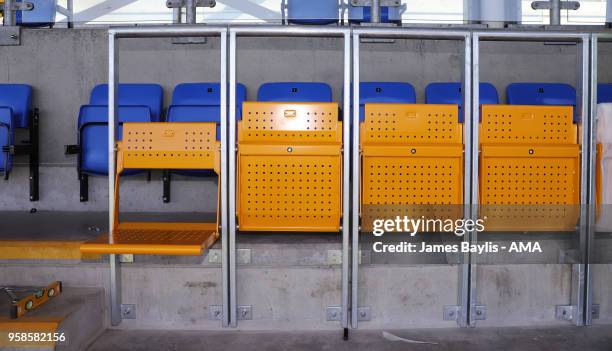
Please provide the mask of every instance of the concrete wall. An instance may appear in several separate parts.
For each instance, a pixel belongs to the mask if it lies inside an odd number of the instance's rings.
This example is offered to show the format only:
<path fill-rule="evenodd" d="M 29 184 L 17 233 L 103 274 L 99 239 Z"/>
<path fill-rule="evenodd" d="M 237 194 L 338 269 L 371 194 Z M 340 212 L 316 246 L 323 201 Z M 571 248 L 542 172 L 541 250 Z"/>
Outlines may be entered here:
<path fill-rule="evenodd" d="M 17 166 L 8 182 L 0 181 L 0 209 L 26 210 L 32 207 L 45 210 L 99 211 L 107 209 L 107 181 L 101 177 L 90 177 L 90 202 L 80 204 L 74 156 L 64 156 L 64 145 L 76 142 L 76 124 L 79 107 L 87 102 L 91 87 L 107 80 L 107 37 L 104 29 L 48 30 L 24 29 L 22 36 L 22 46 L 0 48 L 0 82 L 15 82 L 31 84 L 35 88 L 34 105 L 41 110 L 41 201 L 31 204 L 27 197 L 27 168 Z M 259 84 L 271 81 L 321 81 L 329 83 L 334 88 L 334 98 L 340 101 L 342 84 L 342 44 L 340 39 L 276 38 L 240 38 L 237 79 L 248 86 L 248 99 L 254 99 Z M 219 40 L 212 38 L 204 45 L 177 45 L 166 39 L 126 39 L 121 41 L 120 72 L 122 82 L 156 82 L 164 87 L 167 107 L 174 86 L 182 82 L 219 81 Z M 455 41 L 398 40 L 394 43 L 362 43 L 362 81 L 410 81 L 418 91 L 418 102 L 424 102 L 424 89 L 428 82 L 461 80 L 463 64 L 463 45 Z M 506 84 L 519 81 L 576 82 L 575 64 L 575 45 L 545 45 L 541 43 L 482 43 L 481 80 L 495 83 L 503 99 Z M 213 211 L 216 188 L 214 179 L 175 178 L 172 204 L 163 204 L 161 200 L 161 175 L 156 173 L 148 184 L 141 175 L 124 180 L 122 210 Z M 612 74 L 604 71 L 602 79 L 610 80 Z M 26 158 L 18 158 L 17 162 L 24 164 Z"/>
<path fill-rule="evenodd" d="M 107 38 L 104 30 L 92 29 L 64 30 L 37 30 L 25 29 L 20 47 L 0 47 L 0 82 L 19 82 L 34 85 L 35 105 L 41 109 L 41 201 L 31 204 L 27 199 L 27 168 L 18 166 L 8 182 L 0 181 L 0 210 L 24 210 L 34 206 L 42 210 L 103 211 L 107 208 L 106 178 L 90 178 L 90 202 L 79 203 L 74 157 L 63 156 L 63 145 L 76 142 L 76 123 L 79 106 L 86 103 L 91 87 L 107 80 Z M 254 249 L 253 264 L 238 269 L 238 304 L 253 305 L 255 320 L 242 322 L 240 327 L 248 329 L 284 328 L 337 328 L 338 324 L 325 322 L 324 307 L 340 303 L 340 272 L 338 267 L 306 265 L 285 262 L 284 250 L 276 244 L 261 250 L 265 253 L 257 256 L 256 245 L 240 245 Z M 124 322 L 124 328 L 220 328 L 220 322 L 207 320 L 207 307 L 221 303 L 220 268 L 202 265 L 157 265 L 145 262 L 124 268 L 124 303 L 139 303 L 137 320 Z M 442 320 L 442 307 L 457 303 L 457 266 L 417 266 L 365 265 L 359 273 L 360 305 L 372 307 L 372 321 L 361 323 L 362 328 L 450 327 L 456 324 Z M 560 265 L 519 265 L 513 266 L 479 266 L 477 275 L 478 301 L 488 307 L 488 318 L 482 326 L 505 325 L 554 324 L 554 305 L 569 303 L 570 290 L 568 266 Z M 240 39 L 238 80 L 247 85 L 250 99 L 254 99 L 258 85 L 271 81 L 323 81 L 332 85 L 335 99 L 340 101 L 342 80 L 342 45 L 339 39 Z M 362 45 L 362 81 L 410 81 L 417 90 L 419 103 L 424 101 L 423 91 L 428 82 L 461 80 L 463 64 L 462 44 L 451 41 L 400 40 L 393 44 L 371 43 Z M 203 45 L 176 45 L 169 39 L 122 40 L 120 70 L 122 82 L 156 82 L 163 85 L 168 105 L 173 86 L 180 82 L 218 81 L 219 43 L 214 39 Z M 576 46 L 533 43 L 482 43 L 481 80 L 494 83 L 504 101 L 506 84 L 519 81 L 534 81 L 576 83 Z M 148 184 L 141 175 L 124 180 L 122 204 L 124 210 L 213 211 L 216 197 L 215 180 L 181 179 L 173 183 L 173 202 L 167 206 L 162 203 L 160 174 L 156 174 Z M 2 267 L 3 282 L 11 284 L 43 283 L 52 278 L 67 281 L 69 286 L 108 286 L 108 268 L 106 264 L 59 264 L 47 267 L 20 265 Z M 600 266 L 595 273 L 595 302 L 602 305 L 603 320 L 610 321 L 609 266 Z M 612 81 L 612 72 L 601 62 L 600 81 Z M 296 253 L 296 261 L 308 260 L 307 254 Z"/>

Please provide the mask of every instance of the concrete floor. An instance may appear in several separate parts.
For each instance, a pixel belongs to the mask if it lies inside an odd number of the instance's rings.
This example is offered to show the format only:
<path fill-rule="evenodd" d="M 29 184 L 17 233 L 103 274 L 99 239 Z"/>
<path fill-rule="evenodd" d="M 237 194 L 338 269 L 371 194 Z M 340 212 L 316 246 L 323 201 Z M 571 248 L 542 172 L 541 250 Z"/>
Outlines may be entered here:
<path fill-rule="evenodd" d="M 275 333 L 271 332 L 250 332 L 230 330 L 219 332 L 175 331 L 142 331 L 108 330 L 94 342 L 88 351 L 109 350 L 119 351 L 160 350 L 166 351 L 215 350 L 309 350 L 351 350 L 379 350 L 386 351 L 397 350 L 440 351 L 444 350 L 463 351 L 488 351 L 492 350 L 519 351 L 539 351 L 544 350 L 567 351 L 573 350 L 608 351 L 612 350 L 612 334 L 609 326 L 592 326 L 583 328 L 569 327 L 547 328 L 489 328 L 467 329 L 434 329 L 384 332 L 380 331 L 351 331 L 350 341 L 343 341 L 341 332 L 328 331 Z"/>

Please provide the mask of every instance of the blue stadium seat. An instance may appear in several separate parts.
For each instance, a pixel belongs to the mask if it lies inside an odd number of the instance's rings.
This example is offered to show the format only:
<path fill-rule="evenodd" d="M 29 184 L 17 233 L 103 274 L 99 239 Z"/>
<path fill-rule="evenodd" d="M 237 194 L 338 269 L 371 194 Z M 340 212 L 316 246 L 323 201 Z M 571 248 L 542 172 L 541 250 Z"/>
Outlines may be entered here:
<path fill-rule="evenodd" d="M 78 154 L 78 171 L 81 184 L 81 201 L 88 201 L 88 175 L 108 175 L 108 88 L 106 84 L 95 86 L 91 93 L 89 104 L 81 107 L 78 119 L 78 146 L 68 146 L 67 153 Z M 157 84 L 119 84 L 118 95 L 118 119 L 119 127 L 117 131 L 116 140 L 122 140 L 122 124 L 126 122 L 161 122 L 163 99 L 163 88 Z M 132 170 L 125 174 L 137 174 L 139 170 Z"/>
<path fill-rule="evenodd" d="M 262 84 L 259 88 L 257 96 L 257 101 L 264 102 L 332 102 L 333 99 L 331 87 L 326 83 L 312 82 L 287 82 L 283 83 L 268 83 Z"/>
<path fill-rule="evenodd" d="M 217 140 L 220 140 L 220 83 L 184 83 L 176 86 L 173 93 L 172 104 L 168 109 L 166 118 L 168 122 L 217 122 Z M 237 84 L 236 89 L 236 107 L 237 119 L 240 119 L 242 107 L 242 103 L 246 100 L 246 87 L 242 84 Z M 164 171 L 163 182 L 163 201 L 167 203 L 171 200 L 170 188 L 171 176 L 169 171 Z M 187 176 L 208 176 L 214 173 L 207 170 L 181 170 L 172 172 Z"/>
<path fill-rule="evenodd" d="M 287 19 L 289 23 L 312 25 L 323 25 L 336 23 L 339 21 L 340 3 L 336 0 L 287 0 Z"/>
<path fill-rule="evenodd" d="M 576 106 L 576 91 L 571 85 L 559 83 L 514 83 L 507 86 L 507 100 L 508 104 L 515 105 L 569 105 Z"/>
<path fill-rule="evenodd" d="M 28 128 L 30 115 L 31 114 L 32 96 L 33 91 L 31 86 L 23 84 L 0 84 L 0 106 L 6 108 L 10 109 L 10 113 L 12 117 L 12 123 L 15 128 Z"/>
<path fill-rule="evenodd" d="M 176 86 L 173 93 L 172 103 L 167 112 L 167 122 L 220 122 L 220 83 L 184 83 Z M 236 87 L 237 113 L 237 118 L 240 119 L 242 104 L 246 99 L 246 87 L 239 83 Z M 217 136 L 218 141 L 220 134 L 218 125 Z"/>
<path fill-rule="evenodd" d="M 370 103 L 398 103 L 411 104 L 416 103 L 416 92 L 414 88 L 411 84 L 402 82 L 361 82 L 359 91 L 360 109 L 360 121 L 364 121 L 365 109 L 365 104 Z"/>
<path fill-rule="evenodd" d="M 16 21 L 18 25 L 27 26 L 53 26 L 56 20 L 57 4 L 57 0 L 23 0 L 32 3 L 34 7 L 31 11 L 16 11 Z M 22 0 L 18 0 L 16 2 L 22 2 Z"/>
<path fill-rule="evenodd" d="M 574 106 L 574 121 L 578 120 L 576 108 L 576 91 L 572 85 L 560 83 L 514 83 L 509 85 L 506 90 L 508 104 L 513 105 L 549 105 L 570 106 Z"/>
<path fill-rule="evenodd" d="M 451 82 L 447 83 L 431 83 L 426 87 L 425 94 L 425 99 L 427 104 L 455 104 L 459 105 L 459 121 L 462 122 L 464 118 L 463 113 L 462 88 L 460 82 Z M 482 82 L 480 85 L 479 98 L 480 96 L 480 104 L 498 104 L 499 100 L 498 93 L 495 87 L 491 84 Z"/>
<path fill-rule="evenodd" d="M 354 23 L 371 22 L 371 6 L 364 6 L 366 7 L 349 5 L 349 22 Z M 380 11 L 380 23 L 394 23 L 401 24 L 401 7 L 395 7 L 381 6 Z"/>
<path fill-rule="evenodd" d="M 10 173 L 12 169 L 14 155 L 28 155 L 30 168 L 30 201 L 38 201 L 38 110 L 32 108 L 32 100 L 33 90 L 31 86 L 23 84 L 0 84 L 0 173 L 4 175 L 4 179 L 8 179 Z M 16 145 L 14 142 L 14 135 L 17 128 L 29 129 L 29 141 Z"/>
<path fill-rule="evenodd" d="M 163 100 L 163 90 L 161 86 L 157 84 L 143 84 L 137 83 L 135 84 L 120 84 L 118 100 L 119 105 L 124 106 L 133 106 L 148 107 L 151 114 L 151 122 L 162 122 Z M 108 84 L 101 84 L 94 87 L 91 93 L 89 105 L 108 105 Z"/>
<path fill-rule="evenodd" d="M 85 105 L 80 108 L 78 123 L 80 136 L 81 153 L 82 154 L 80 168 L 82 172 L 95 175 L 108 175 L 108 107 L 99 105 Z M 116 137 L 117 141 L 122 139 L 122 131 L 121 124 L 127 122 L 151 122 L 151 114 L 147 108 L 136 106 L 118 106 L 119 126 Z"/>
<path fill-rule="evenodd" d="M 598 97 L 597 102 L 600 103 L 612 103 L 612 84 L 610 83 L 600 83 L 602 84 L 598 84 Z"/>

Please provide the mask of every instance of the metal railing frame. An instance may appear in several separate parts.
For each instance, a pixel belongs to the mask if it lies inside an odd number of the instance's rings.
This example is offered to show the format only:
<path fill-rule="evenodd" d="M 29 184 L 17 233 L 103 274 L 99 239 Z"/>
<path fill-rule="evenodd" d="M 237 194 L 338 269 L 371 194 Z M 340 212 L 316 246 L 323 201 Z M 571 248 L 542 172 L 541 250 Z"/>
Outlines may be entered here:
<path fill-rule="evenodd" d="M 580 232 L 582 238 L 593 232 L 594 212 L 588 209 L 594 202 L 594 180 L 595 116 L 597 80 L 597 40 L 612 41 L 612 34 L 595 34 L 559 32 L 446 30 L 382 27 L 357 28 L 322 26 L 179 26 L 109 28 L 109 127 L 109 187 L 109 233 L 112 233 L 114 206 L 115 139 L 117 123 L 117 93 L 119 78 L 119 57 L 118 40 L 124 38 L 220 36 L 221 128 L 221 208 L 222 216 L 221 225 L 223 292 L 223 326 L 237 327 L 236 234 L 236 150 L 236 92 L 238 56 L 237 37 L 334 37 L 343 39 L 343 141 L 343 168 L 347 171 L 343 180 L 342 266 L 341 323 L 342 328 L 358 328 L 359 206 L 360 195 L 359 114 L 355 112 L 351 118 L 351 80 L 358 83 L 353 84 L 352 106 L 359 106 L 360 56 L 360 42 L 362 38 L 433 40 L 460 40 L 464 42 L 464 55 L 463 80 L 465 162 L 464 193 L 465 208 L 464 217 L 473 219 L 478 215 L 474 209 L 478 204 L 479 138 L 480 102 L 479 92 L 480 72 L 480 41 L 571 41 L 579 43 L 577 51 L 580 63 L 578 68 L 579 106 L 582 116 L 581 201 Z M 460 327 L 475 326 L 476 286 L 476 267 L 470 254 L 465 254 L 459 267 L 458 306 L 460 311 L 457 321 Z M 587 325 L 591 323 L 589 310 L 592 304 L 591 272 L 587 260 L 573 266 L 572 295 L 571 302 L 576 308 L 575 325 Z M 115 326 L 121 322 L 121 275 L 118 255 L 110 255 L 110 274 L 111 322 Z M 589 240 L 581 240 L 581 253 L 588 255 Z M 476 233 L 470 233 L 463 240 L 476 241 Z M 354 183 L 348 183 L 351 175 Z M 347 144 L 352 137 L 353 145 Z M 109 243 L 114 239 L 109 235 Z"/>
<path fill-rule="evenodd" d="M 472 53 L 471 38 L 471 32 L 463 30 L 440 30 L 396 28 L 355 28 L 353 32 L 353 82 L 358 82 L 353 84 L 353 106 L 359 106 L 360 96 L 359 88 L 360 76 L 360 38 L 391 39 L 442 40 L 463 41 L 463 51 L 464 63 L 462 71 L 462 87 L 464 112 L 465 116 L 464 121 L 464 144 L 466 148 L 464 162 L 464 168 L 469 171 L 471 162 L 471 153 L 469 149 L 471 142 L 471 136 L 468 132 L 471 127 L 471 121 L 467 116 L 471 116 L 471 93 L 472 89 L 471 76 L 472 63 L 471 58 Z M 352 235 L 352 293 L 351 297 L 352 305 L 352 328 L 358 328 L 358 287 L 360 219 L 359 213 L 360 193 L 361 160 L 359 148 L 360 140 L 360 126 L 359 113 L 353 113 L 353 184 Z M 469 253 L 463 256 L 458 272 L 459 276 L 458 299 L 459 315 L 457 319 L 458 326 L 468 326 L 468 315 L 464 312 L 469 310 L 470 292 L 470 276 L 471 272 L 470 257 Z M 464 210 L 464 218 L 472 218 L 470 211 L 471 179 L 469 172 L 465 172 L 464 179 Z M 469 240 L 470 235 L 466 235 L 463 240 Z"/>
<path fill-rule="evenodd" d="M 540 42 L 544 43 L 557 41 L 577 43 L 577 56 L 579 64 L 577 68 L 577 107 L 580 111 L 582 125 L 580 138 L 581 142 L 580 215 L 578 230 L 579 236 L 579 263 L 572 265 L 572 275 L 570 305 L 573 309 L 571 320 L 575 325 L 580 326 L 585 325 L 585 304 L 587 292 L 590 287 L 586 278 L 586 273 L 589 267 L 586 260 L 586 255 L 588 243 L 588 233 L 591 227 L 590 211 L 586 211 L 594 195 L 589 190 L 594 180 L 591 176 L 593 163 L 589 161 L 591 156 L 591 148 L 589 144 L 592 122 L 590 92 L 590 52 L 591 38 L 590 34 L 584 33 L 520 31 L 478 31 L 473 33 L 473 73 L 472 140 L 473 161 L 472 166 L 472 174 L 478 174 L 479 166 L 479 139 L 480 99 L 478 86 L 480 81 L 480 41 L 501 41 Z M 474 177 L 472 190 L 474 192 L 472 196 L 474 206 L 478 205 L 478 177 Z"/>
<path fill-rule="evenodd" d="M 221 130 L 221 189 L 227 189 L 228 168 L 227 163 L 227 28 L 210 26 L 151 26 L 144 27 L 111 28 L 108 32 L 109 39 L 108 114 L 109 125 L 108 142 L 109 148 L 108 169 L 109 227 L 109 243 L 113 243 L 113 230 L 114 222 L 113 218 L 115 202 L 115 191 L 114 177 L 116 166 L 116 129 L 118 125 L 118 103 L 119 65 L 119 53 L 118 40 L 124 38 L 152 38 L 175 37 L 220 37 L 220 92 L 221 100 L 220 104 Z M 228 199 L 226 190 L 221 192 L 221 226 L 223 294 L 222 326 L 229 326 L 229 302 L 227 298 L 229 294 L 227 245 L 228 241 L 227 232 L 228 220 L 227 213 L 223 209 L 227 208 Z M 121 274 L 119 260 L 119 255 L 111 254 L 110 259 L 110 287 L 111 325 L 118 325 L 121 321 Z"/>
<path fill-rule="evenodd" d="M 237 302 L 236 289 L 236 233 L 237 229 L 236 222 L 236 107 L 237 37 L 332 37 L 343 38 L 343 62 L 344 66 L 343 73 L 344 77 L 343 82 L 344 91 L 343 120 L 348 121 L 350 117 L 350 100 L 351 44 L 350 40 L 351 30 L 347 28 L 316 26 L 238 26 L 229 28 L 230 37 L 229 46 L 229 108 L 230 112 L 229 121 L 229 170 L 230 174 L 229 185 L 229 212 L 230 221 L 229 225 L 230 275 L 230 292 L 231 326 L 237 326 L 236 317 Z M 343 328 L 348 328 L 349 263 L 350 211 L 350 195 L 349 178 L 345 175 L 343 179 L 343 193 L 342 202 L 343 206 L 342 241 L 341 323 Z M 343 169 L 350 170 L 350 153 L 348 148 L 344 147 L 343 160 Z M 343 123 L 343 141 L 350 140 L 350 128 L 349 123 Z"/>

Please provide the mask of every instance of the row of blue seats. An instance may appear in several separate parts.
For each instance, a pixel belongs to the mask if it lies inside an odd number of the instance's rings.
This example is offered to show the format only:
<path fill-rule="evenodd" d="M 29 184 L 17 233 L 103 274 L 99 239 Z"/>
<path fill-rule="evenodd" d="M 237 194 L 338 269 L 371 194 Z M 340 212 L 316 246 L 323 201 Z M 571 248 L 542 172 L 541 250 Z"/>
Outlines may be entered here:
<path fill-rule="evenodd" d="M 338 23 L 340 20 L 340 13 L 343 7 L 344 0 L 287 0 L 287 15 L 289 23 L 311 25 L 322 25 Z M 371 21 L 371 6 L 354 6 L 350 0 L 348 6 L 348 18 L 350 23 L 362 23 Z M 402 7 L 398 6 L 381 6 L 380 11 L 380 21 L 383 23 L 392 23 L 401 24 L 401 17 Z"/>
<path fill-rule="evenodd" d="M 173 93 L 171 104 L 164 119 L 162 115 L 163 88 L 156 84 L 120 84 L 119 89 L 119 123 L 132 122 L 158 122 L 164 120 L 171 122 L 220 122 L 220 92 L 218 83 L 187 83 L 177 85 Z M 107 106 L 108 86 L 99 84 L 92 91 L 89 105 L 82 106 L 78 123 L 79 133 L 79 159 L 78 166 L 81 183 L 81 201 L 88 201 L 88 175 L 107 175 L 108 150 L 107 137 Z M 256 101 L 289 102 L 333 102 L 332 89 L 328 84 L 315 82 L 293 82 L 289 83 L 266 83 L 259 88 Z M 575 91 L 571 86 L 560 84 L 513 84 L 508 87 L 509 103 L 520 104 L 544 104 L 575 105 Z M 416 92 L 412 84 L 399 82 L 362 82 L 360 86 L 360 120 L 364 118 L 365 103 L 416 103 Z M 426 87 L 426 104 L 455 104 L 462 105 L 460 83 L 432 83 Z M 494 86 L 488 83 L 481 83 L 481 102 L 487 104 L 499 104 L 498 93 Z M 246 86 L 238 84 L 236 97 L 237 117 L 240 118 L 242 102 L 246 100 Z M 164 172 L 164 201 L 170 201 L 170 172 Z M 180 175 L 199 176 L 208 172 L 181 171 Z M 121 127 L 116 138 L 121 139 Z M 125 174 L 139 173 L 136 169 Z"/>
<path fill-rule="evenodd" d="M 220 92 L 218 83 L 187 83 L 177 85 L 173 93 L 172 102 L 165 115 L 163 109 L 163 88 L 156 84 L 121 84 L 118 93 L 119 123 L 130 122 L 153 122 L 166 120 L 172 122 L 218 122 L 220 113 Z M 87 175 L 107 175 L 107 145 L 108 86 L 99 84 L 92 90 L 89 103 L 81 107 L 78 120 L 79 139 L 78 145 L 71 148 L 71 153 L 79 154 L 78 161 L 79 177 L 81 181 L 81 199 L 87 201 Z M 12 166 L 12 156 L 7 147 L 13 144 L 14 128 L 29 128 L 32 112 L 32 87 L 20 84 L 0 84 L 0 144 L 3 148 L 0 154 L 0 171 L 8 174 Z M 534 105 L 576 105 L 576 91 L 568 84 L 517 83 L 507 86 L 507 102 L 511 104 Z M 329 102 L 333 100 L 331 87 L 324 83 L 265 83 L 258 89 L 257 101 L 316 102 Z M 416 103 L 416 92 L 412 84 L 396 82 L 365 82 L 360 84 L 360 115 L 363 120 L 363 108 L 366 103 Z M 461 83 L 431 83 L 425 88 L 426 104 L 461 104 Z M 483 104 L 499 104 L 498 92 L 490 83 L 480 83 L 480 99 Z M 612 84 L 600 84 L 599 89 L 599 102 L 612 102 Z M 246 86 L 239 84 L 237 88 L 237 109 L 239 118 L 242 104 L 246 99 Z M 121 139 L 121 128 L 117 137 Z"/>
<path fill-rule="evenodd" d="M 336 23 L 340 20 L 340 12 L 343 6 L 344 0 L 286 0 L 288 23 L 303 24 L 322 25 Z M 57 0 L 26 0 L 33 4 L 33 9 L 29 11 L 16 11 L 16 21 L 18 25 L 51 26 L 55 23 L 57 8 Z M 348 7 L 348 18 L 351 23 L 371 22 L 371 6 L 356 6 L 349 2 Z M 386 23 L 401 23 L 401 7 L 396 7 L 382 6 L 380 12 L 381 22 Z M 20 3 L 23 0 L 15 0 Z"/>
<path fill-rule="evenodd" d="M 39 165 L 38 118 L 39 120 L 38 110 L 32 107 L 32 87 L 24 84 L 0 84 L 0 174 L 3 174 L 5 180 L 8 180 L 13 164 L 13 155 L 27 155 L 29 159 L 29 165 L 30 201 L 37 201 L 39 196 L 38 191 Z M 16 129 L 28 129 L 29 140 L 15 142 L 15 133 Z"/>
<path fill-rule="evenodd" d="M 23 26 L 32 26 L 36 27 L 43 26 L 51 26 L 55 25 L 58 1 L 56 0 L 14 0 L 18 3 L 23 2 L 27 2 L 33 4 L 33 9 L 26 11 L 16 11 L 15 14 L 16 24 Z"/>

